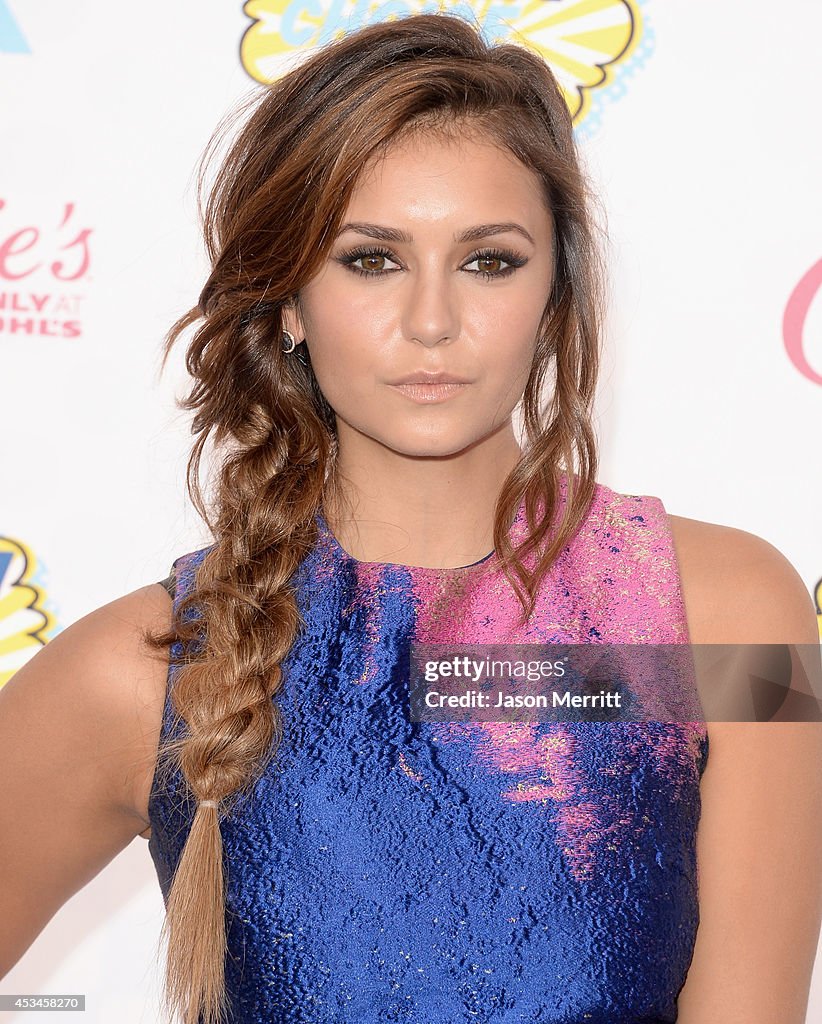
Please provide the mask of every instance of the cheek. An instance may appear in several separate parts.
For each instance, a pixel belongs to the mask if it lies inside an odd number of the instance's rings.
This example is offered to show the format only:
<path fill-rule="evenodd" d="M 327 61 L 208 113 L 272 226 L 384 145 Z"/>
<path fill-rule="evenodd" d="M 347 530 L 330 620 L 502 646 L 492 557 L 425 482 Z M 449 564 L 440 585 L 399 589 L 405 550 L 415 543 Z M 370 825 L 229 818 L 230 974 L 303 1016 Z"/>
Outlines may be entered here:
<path fill-rule="evenodd" d="M 533 361 L 540 318 L 533 310 L 515 305 L 508 307 L 509 316 L 500 316 L 498 309 L 484 321 L 478 320 L 474 323 L 475 337 L 482 339 L 477 355 L 486 369 L 486 375 L 498 385 L 517 380 L 524 374 L 526 380 Z"/>
<path fill-rule="evenodd" d="M 493 382 L 489 390 L 493 394 L 495 406 L 508 412 L 514 408 L 523 395 L 530 373 L 532 362 L 532 352 L 523 348 L 518 348 L 505 354 L 504 359 L 495 363 L 493 373 Z"/>
<path fill-rule="evenodd" d="M 313 335 L 308 335 L 312 364 L 320 389 L 331 406 L 338 411 L 350 410 L 362 405 L 373 393 L 373 382 L 376 375 L 376 363 L 374 349 L 368 345 L 368 339 L 357 332 L 355 324 L 338 315 L 323 324 L 316 321 Z"/>
<path fill-rule="evenodd" d="M 387 372 L 397 365 L 396 353 L 385 340 L 390 331 L 373 305 L 356 308 L 348 298 L 348 302 L 323 302 L 323 309 L 315 308 L 312 312 L 311 321 L 305 325 L 313 366 L 320 386 L 327 395 L 332 391 L 350 404 L 353 397 L 373 393 L 376 380 L 384 379 Z"/>
<path fill-rule="evenodd" d="M 361 368 L 369 366 L 369 353 L 378 351 L 385 332 L 388 316 L 377 301 L 359 289 L 348 287 L 336 276 L 329 275 L 319 288 L 307 290 L 303 305 L 305 330 L 314 363 L 349 365 Z"/>
<path fill-rule="evenodd" d="M 362 329 L 384 315 L 383 305 L 393 306 L 394 300 L 389 296 L 384 296 L 385 290 L 378 287 L 373 289 L 352 272 L 341 269 L 330 268 L 303 291 L 303 304 L 307 319 L 306 323 L 316 335 L 324 337 L 333 336 L 340 330 L 345 331 L 352 325 L 358 325 Z"/>

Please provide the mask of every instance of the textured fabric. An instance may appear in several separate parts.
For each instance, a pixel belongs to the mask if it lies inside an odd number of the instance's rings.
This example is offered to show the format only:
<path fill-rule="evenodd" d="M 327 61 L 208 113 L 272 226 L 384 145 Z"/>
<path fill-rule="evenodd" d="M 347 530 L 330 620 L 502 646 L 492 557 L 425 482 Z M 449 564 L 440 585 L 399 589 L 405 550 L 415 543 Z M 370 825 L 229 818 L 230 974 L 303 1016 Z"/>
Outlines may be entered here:
<path fill-rule="evenodd" d="M 676 1000 L 690 965 L 699 917 L 695 841 L 709 740 L 704 722 L 411 723 L 407 713 L 409 642 L 685 643 L 688 639 L 676 557 L 662 501 L 655 497 L 622 495 L 599 483 L 590 513 L 543 583 L 534 613 L 524 628 L 513 628 L 519 605 L 493 554 L 466 568 L 437 569 L 359 562 L 344 552 L 319 515 L 320 540 L 296 572 L 295 585 L 305 626 L 284 664 L 285 735 L 279 754 L 247 800 L 221 820 L 227 878 L 227 982 L 233 1017 L 240 1024 L 641 1024 L 676 1021 Z M 194 814 L 179 775 L 162 784 L 155 778 L 149 805 L 152 855 L 164 897 Z M 176 559 L 177 600 L 191 585 L 204 548 Z M 171 669 L 162 736 L 172 732 Z M 515 544 L 527 529 L 522 507 L 510 531 Z"/>

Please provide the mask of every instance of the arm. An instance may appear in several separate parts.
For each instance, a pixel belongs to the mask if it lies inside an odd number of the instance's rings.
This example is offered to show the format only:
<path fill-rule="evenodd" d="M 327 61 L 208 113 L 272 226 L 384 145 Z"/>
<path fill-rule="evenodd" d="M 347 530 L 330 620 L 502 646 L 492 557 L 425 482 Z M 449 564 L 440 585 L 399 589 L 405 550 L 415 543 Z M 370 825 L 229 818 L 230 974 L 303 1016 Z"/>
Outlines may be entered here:
<path fill-rule="evenodd" d="M 701 783 L 702 811 L 697 844 L 700 922 L 691 966 L 678 1001 L 680 1024 L 805 1024 L 810 983 L 822 919 L 822 724 L 810 722 L 709 722 L 709 760 Z M 743 531 L 686 521 L 692 526 L 678 528 L 677 549 L 682 545 L 683 587 L 693 643 L 820 643 L 815 610 L 801 578 L 783 555 L 766 541 Z"/>
<path fill-rule="evenodd" d="M 140 629 L 169 625 L 172 601 L 153 583 L 92 612 L 52 639 L 0 689 L 0 887 L 0 979 L 8 973 L 63 904 L 101 871 L 147 825 L 140 811 L 139 796 L 146 791 L 145 778 L 153 772 L 169 658 L 140 644 Z"/>

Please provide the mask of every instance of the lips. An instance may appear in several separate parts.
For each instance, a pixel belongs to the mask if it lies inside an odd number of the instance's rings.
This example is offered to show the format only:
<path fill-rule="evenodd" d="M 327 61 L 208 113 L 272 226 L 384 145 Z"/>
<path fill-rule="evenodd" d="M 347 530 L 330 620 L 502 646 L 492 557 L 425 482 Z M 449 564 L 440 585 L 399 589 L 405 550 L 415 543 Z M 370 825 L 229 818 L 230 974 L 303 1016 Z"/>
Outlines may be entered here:
<path fill-rule="evenodd" d="M 391 385 L 396 391 L 414 402 L 427 404 L 443 402 L 459 394 L 464 394 L 469 386 L 468 382 L 450 382 L 446 381 L 434 383 L 404 383 Z"/>
<path fill-rule="evenodd" d="M 393 385 L 419 384 L 424 385 L 449 384 L 465 384 L 470 383 L 467 378 L 444 372 L 439 372 L 433 373 L 422 371 L 414 371 L 392 382 Z"/>

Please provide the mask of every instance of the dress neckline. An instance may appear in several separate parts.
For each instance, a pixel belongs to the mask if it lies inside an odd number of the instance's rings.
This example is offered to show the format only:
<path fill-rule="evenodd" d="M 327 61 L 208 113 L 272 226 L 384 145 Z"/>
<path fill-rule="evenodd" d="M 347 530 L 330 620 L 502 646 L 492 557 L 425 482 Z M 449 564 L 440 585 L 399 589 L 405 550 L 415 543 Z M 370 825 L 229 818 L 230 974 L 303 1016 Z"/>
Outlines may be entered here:
<path fill-rule="evenodd" d="M 344 549 L 330 528 L 322 512 L 318 510 L 316 514 L 316 520 L 320 536 L 324 538 L 331 548 L 342 561 L 370 570 L 402 569 L 415 574 L 439 575 L 453 573 L 460 573 L 495 564 L 498 560 L 498 553 L 495 549 L 475 562 L 466 565 L 453 567 L 426 567 L 393 562 L 365 561 L 356 558 Z"/>

